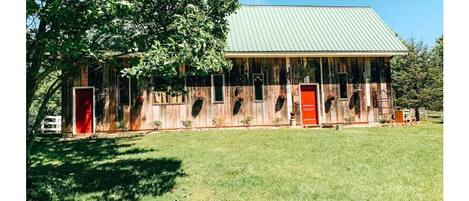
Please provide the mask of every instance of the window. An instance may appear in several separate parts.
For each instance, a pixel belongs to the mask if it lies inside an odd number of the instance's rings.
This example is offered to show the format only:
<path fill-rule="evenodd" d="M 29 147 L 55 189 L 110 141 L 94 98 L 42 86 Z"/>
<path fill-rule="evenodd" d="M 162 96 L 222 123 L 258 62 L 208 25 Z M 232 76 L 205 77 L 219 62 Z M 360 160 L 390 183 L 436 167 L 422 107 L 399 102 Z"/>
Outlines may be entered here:
<path fill-rule="evenodd" d="M 286 85 L 287 83 L 287 70 L 285 65 L 283 64 L 280 65 L 279 80 L 279 84 L 282 85 Z"/>
<path fill-rule="evenodd" d="M 263 74 L 253 74 L 253 82 L 254 88 L 253 86 L 255 98 L 254 100 L 257 101 L 263 101 L 263 89 L 264 79 Z"/>
<path fill-rule="evenodd" d="M 231 60 L 233 64 L 232 68 L 230 71 L 229 79 L 228 79 L 232 87 L 233 86 L 240 86 L 249 85 L 249 70 L 247 65 L 245 64 L 247 63 L 245 59 L 241 59 L 237 58 L 235 59 L 231 59 Z"/>
<path fill-rule="evenodd" d="M 323 67 L 322 65 L 323 72 L 322 70 L 323 76 L 323 83 L 325 84 L 329 84 L 331 83 L 330 74 L 330 65 L 329 65 L 330 63 L 328 58 L 322 58 L 322 63 Z"/>
<path fill-rule="evenodd" d="M 100 66 L 93 65 L 88 68 L 88 86 L 94 86 L 95 88 L 96 98 L 95 115 L 98 121 L 101 121 L 104 117 L 104 109 L 106 94 L 107 96 L 106 91 L 104 87 L 103 81 L 104 77 L 104 67 Z"/>
<path fill-rule="evenodd" d="M 161 76 L 156 76 L 156 75 L 152 77 L 152 92 L 153 104 L 181 104 L 185 103 L 186 99 L 186 95 L 187 93 L 185 89 L 185 76 L 181 75 L 174 77 L 168 78 Z"/>
<path fill-rule="evenodd" d="M 303 58 L 290 58 L 291 74 L 291 80 L 292 84 L 296 84 L 295 85 L 303 82 L 303 77 L 304 79 L 305 75 L 306 64 Z"/>
<path fill-rule="evenodd" d="M 348 98 L 347 89 L 347 73 L 338 73 L 339 81 L 339 98 L 344 99 L 344 98 Z"/>
<path fill-rule="evenodd" d="M 371 62 L 371 82 L 375 83 L 379 83 L 381 82 L 380 77 L 380 73 L 382 66 L 381 58 L 373 58 Z"/>
<path fill-rule="evenodd" d="M 305 70 L 304 79 L 304 83 L 319 83 L 321 82 L 320 77 L 321 79 L 320 72 L 320 59 L 318 58 L 308 58 L 307 61 L 307 65 Z"/>
<path fill-rule="evenodd" d="M 224 74 L 212 74 L 212 91 L 213 103 L 223 103 L 224 99 Z"/>
<path fill-rule="evenodd" d="M 130 93 L 129 95 L 130 85 L 129 78 L 127 77 L 123 77 L 119 72 L 118 74 L 118 80 L 119 92 L 119 96 L 118 101 L 119 99 L 119 105 L 129 105 L 129 99 Z"/>
<path fill-rule="evenodd" d="M 324 84 L 337 84 L 337 73 L 340 68 L 339 58 L 323 58 L 322 64 L 323 66 L 323 74 Z"/>

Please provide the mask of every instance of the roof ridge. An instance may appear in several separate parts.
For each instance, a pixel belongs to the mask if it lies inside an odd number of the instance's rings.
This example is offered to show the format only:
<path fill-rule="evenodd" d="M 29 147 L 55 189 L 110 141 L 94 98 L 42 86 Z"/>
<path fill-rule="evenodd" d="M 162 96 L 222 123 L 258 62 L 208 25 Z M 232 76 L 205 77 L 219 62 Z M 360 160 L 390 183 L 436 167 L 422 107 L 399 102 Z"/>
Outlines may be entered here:
<path fill-rule="evenodd" d="M 305 4 L 299 5 L 285 5 L 281 4 L 277 5 L 257 4 L 241 4 L 241 6 L 248 7 L 316 7 L 335 8 L 371 8 L 371 6 L 365 5 L 353 5 L 355 6 L 350 5 L 346 6 L 334 5 L 303 5 Z"/>

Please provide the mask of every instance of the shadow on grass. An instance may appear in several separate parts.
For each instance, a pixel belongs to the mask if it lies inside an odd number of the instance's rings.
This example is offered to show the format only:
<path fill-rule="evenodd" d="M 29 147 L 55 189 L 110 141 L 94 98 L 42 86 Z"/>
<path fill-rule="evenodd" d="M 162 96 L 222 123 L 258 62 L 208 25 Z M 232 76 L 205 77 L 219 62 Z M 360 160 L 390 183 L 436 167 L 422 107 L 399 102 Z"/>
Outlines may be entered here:
<path fill-rule="evenodd" d="M 156 151 L 152 149 L 132 148 L 134 141 L 140 137 L 131 137 L 125 138 L 85 140 L 66 142 L 58 142 L 56 137 L 39 138 L 33 153 L 33 166 L 27 171 L 28 177 L 27 185 L 28 191 L 28 200 L 73 200 L 78 196 L 86 195 L 89 199 L 96 200 L 137 200 L 143 196 L 158 196 L 173 189 L 177 177 L 186 176 L 181 167 L 182 161 L 170 158 L 147 158 L 129 157 L 119 160 L 118 156 L 125 155 L 141 154 Z"/>

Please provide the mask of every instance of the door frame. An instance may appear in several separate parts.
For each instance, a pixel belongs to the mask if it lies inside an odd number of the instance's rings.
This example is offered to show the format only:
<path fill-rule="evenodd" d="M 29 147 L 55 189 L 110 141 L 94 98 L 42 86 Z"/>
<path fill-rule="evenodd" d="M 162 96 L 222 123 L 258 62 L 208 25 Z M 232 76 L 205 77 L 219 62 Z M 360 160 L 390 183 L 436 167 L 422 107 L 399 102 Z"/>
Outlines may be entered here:
<path fill-rule="evenodd" d="M 319 108 L 320 97 L 319 92 L 319 84 L 317 83 L 300 83 L 299 86 L 300 112 L 301 117 L 300 121 L 302 126 L 321 126 L 322 122 L 321 123 L 322 118 L 320 117 Z M 309 86 L 316 86 L 316 113 L 318 120 L 318 124 L 303 124 L 302 103 L 302 99 L 301 95 L 302 89 L 301 91 L 302 86 Z"/>
<path fill-rule="evenodd" d="M 76 130 L 76 89 L 91 89 L 93 90 L 92 95 L 93 93 L 93 115 L 92 120 L 93 118 L 92 133 L 89 134 L 95 134 L 96 123 L 95 112 L 95 106 L 96 108 L 95 101 L 95 87 L 93 86 L 82 86 L 80 87 L 73 87 L 73 93 L 72 98 L 73 96 L 73 107 L 73 120 L 72 133 L 74 136 L 77 135 Z"/>

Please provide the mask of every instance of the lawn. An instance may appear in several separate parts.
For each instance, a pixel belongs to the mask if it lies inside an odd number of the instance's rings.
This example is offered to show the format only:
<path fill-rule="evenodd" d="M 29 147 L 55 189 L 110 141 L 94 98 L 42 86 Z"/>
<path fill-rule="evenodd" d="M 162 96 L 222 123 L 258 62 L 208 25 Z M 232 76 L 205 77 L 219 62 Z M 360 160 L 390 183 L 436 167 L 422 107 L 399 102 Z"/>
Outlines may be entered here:
<path fill-rule="evenodd" d="M 443 192 L 442 166 L 443 150 L 443 125 L 434 123 L 408 127 L 364 128 L 346 128 L 341 131 L 330 129 L 261 129 L 172 132 L 141 135 L 122 138 L 83 140 L 68 142 L 59 142 L 57 137 L 41 137 L 35 147 L 33 157 L 34 165 L 29 171 L 30 179 L 28 185 L 29 198 L 67 200 L 426 200 L 442 200 Z"/>

